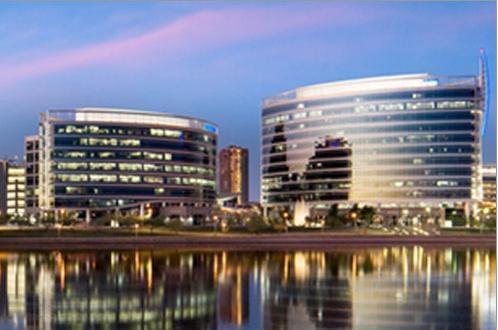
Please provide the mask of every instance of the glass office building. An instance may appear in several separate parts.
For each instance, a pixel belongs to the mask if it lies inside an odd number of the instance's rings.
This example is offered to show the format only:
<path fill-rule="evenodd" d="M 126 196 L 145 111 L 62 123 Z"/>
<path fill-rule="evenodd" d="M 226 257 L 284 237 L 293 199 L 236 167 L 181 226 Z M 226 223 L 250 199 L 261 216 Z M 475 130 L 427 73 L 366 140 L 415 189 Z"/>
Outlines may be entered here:
<path fill-rule="evenodd" d="M 43 212 L 57 212 L 73 211 L 84 213 L 87 220 L 99 211 L 138 209 L 142 215 L 152 209 L 160 209 L 169 216 L 196 221 L 209 215 L 210 209 L 215 201 L 217 126 L 210 122 L 188 117 L 141 111 L 114 109 L 84 108 L 71 110 L 52 110 L 41 114 L 40 122 L 39 159 L 39 209 Z"/>
<path fill-rule="evenodd" d="M 279 208 L 294 212 L 294 222 L 299 225 L 312 210 L 327 209 L 333 204 L 350 208 L 354 203 L 371 205 L 400 212 L 412 208 L 430 209 L 445 206 L 463 205 L 468 209 L 481 198 L 482 191 L 479 170 L 481 162 L 481 125 L 484 109 L 485 76 L 438 76 L 426 74 L 416 74 L 370 78 L 328 83 L 302 87 L 264 99 L 262 107 L 262 203 L 268 209 Z"/>

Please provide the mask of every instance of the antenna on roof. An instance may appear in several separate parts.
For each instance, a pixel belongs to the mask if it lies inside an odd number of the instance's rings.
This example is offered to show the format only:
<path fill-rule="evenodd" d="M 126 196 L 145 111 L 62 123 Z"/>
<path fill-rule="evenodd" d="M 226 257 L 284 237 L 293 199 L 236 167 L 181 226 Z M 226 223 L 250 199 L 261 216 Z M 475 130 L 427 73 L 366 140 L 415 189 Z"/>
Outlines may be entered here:
<path fill-rule="evenodd" d="M 483 119 L 481 131 L 481 135 L 484 136 L 486 132 L 489 113 L 489 105 L 490 93 L 488 71 L 487 59 L 486 54 L 484 48 L 480 48 L 479 67 L 479 84 L 481 88 L 481 95 L 483 95 Z"/>

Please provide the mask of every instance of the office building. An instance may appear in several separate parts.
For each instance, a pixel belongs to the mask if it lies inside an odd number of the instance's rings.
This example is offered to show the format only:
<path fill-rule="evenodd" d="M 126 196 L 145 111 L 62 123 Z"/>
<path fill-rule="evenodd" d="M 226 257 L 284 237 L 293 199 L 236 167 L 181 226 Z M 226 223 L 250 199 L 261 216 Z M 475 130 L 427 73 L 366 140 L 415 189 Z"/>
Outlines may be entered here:
<path fill-rule="evenodd" d="M 38 170 L 39 175 L 38 188 L 39 192 L 38 207 L 42 214 L 52 213 L 55 217 L 66 212 L 73 212 L 88 220 L 109 211 L 132 212 L 145 216 L 158 212 L 166 217 L 176 218 L 193 223 L 203 222 L 208 216 L 215 201 L 217 126 L 210 122 L 188 117 L 133 110 L 91 108 L 82 108 L 70 110 L 52 110 L 40 115 L 39 155 Z"/>
<path fill-rule="evenodd" d="M 26 213 L 33 215 L 39 213 L 39 208 L 38 201 L 40 196 L 39 181 L 40 175 L 39 170 L 40 150 L 39 145 L 40 137 L 35 135 L 26 137 L 24 146 L 26 169 L 26 196 L 25 200 L 26 204 Z"/>
<path fill-rule="evenodd" d="M 6 215 L 11 218 L 24 216 L 25 212 L 25 168 L 24 164 L 19 163 L 7 160 L 0 160 L 0 215 Z"/>
<path fill-rule="evenodd" d="M 284 209 L 294 216 L 294 224 L 301 226 L 308 215 L 328 209 L 334 204 L 347 209 L 356 204 L 373 206 L 390 216 L 399 217 L 411 214 L 420 215 L 422 210 L 431 216 L 440 216 L 442 207 L 461 207 L 468 214 L 480 199 L 481 181 L 479 170 L 481 163 L 481 140 L 482 122 L 486 112 L 486 80 L 484 67 L 480 76 L 442 76 L 423 74 L 388 76 L 327 83 L 302 87 L 264 99 L 262 110 L 262 178 L 261 201 L 267 212 L 277 209 Z"/>
<path fill-rule="evenodd" d="M 496 204 L 496 164 L 488 164 L 483 166 L 482 170 L 483 192 L 483 202 L 488 203 L 492 203 Z"/>
<path fill-rule="evenodd" d="M 249 200 L 249 154 L 248 149 L 232 145 L 221 150 L 219 157 L 219 193 L 220 197 L 227 197 L 232 196 L 236 198 L 237 204 L 247 204 Z"/>
<path fill-rule="evenodd" d="M 496 164 L 488 164 L 482 166 L 482 200 L 480 204 L 479 203 L 479 208 L 482 213 L 482 218 L 488 218 L 489 216 L 496 215 L 496 191 L 497 187 L 496 182 Z"/>

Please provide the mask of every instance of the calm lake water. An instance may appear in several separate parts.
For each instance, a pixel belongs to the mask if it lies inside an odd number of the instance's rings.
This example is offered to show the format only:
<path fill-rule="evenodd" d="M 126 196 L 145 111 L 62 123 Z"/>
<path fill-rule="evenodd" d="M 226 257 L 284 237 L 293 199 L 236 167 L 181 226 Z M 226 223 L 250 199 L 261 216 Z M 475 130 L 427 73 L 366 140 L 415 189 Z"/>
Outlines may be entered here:
<path fill-rule="evenodd" d="M 267 252 L 194 251 L 180 250 L 127 251 L 0 253 L 0 329 L 272 329 L 303 329 L 336 328 L 377 329 L 496 329 L 496 251 L 492 249 L 389 247 L 385 248 L 343 249 L 325 251 Z"/>

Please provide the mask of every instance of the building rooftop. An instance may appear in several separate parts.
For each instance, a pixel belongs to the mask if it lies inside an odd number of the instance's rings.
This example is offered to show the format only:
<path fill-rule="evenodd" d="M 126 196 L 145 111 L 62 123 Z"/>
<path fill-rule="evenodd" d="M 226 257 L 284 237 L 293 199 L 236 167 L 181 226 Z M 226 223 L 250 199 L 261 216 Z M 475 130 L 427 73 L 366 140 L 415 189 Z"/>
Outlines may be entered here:
<path fill-rule="evenodd" d="M 350 95 L 355 95 L 397 91 L 412 89 L 418 89 L 444 87 L 475 87 L 478 83 L 478 78 L 475 76 L 447 76 L 433 75 L 426 73 L 415 74 L 382 76 L 365 78 L 331 82 L 309 85 L 286 91 L 263 99 L 263 108 L 299 100 L 317 99 L 327 97 L 338 97 Z"/>
<path fill-rule="evenodd" d="M 122 123 L 160 125 L 195 128 L 204 130 L 213 133 L 218 133 L 218 127 L 215 123 L 205 120 L 187 116 L 170 114 L 159 112 L 155 112 L 132 109 L 111 108 L 89 107 L 88 108 L 60 109 L 49 110 L 45 113 L 40 114 L 42 117 L 51 121 L 68 121 Z"/>

